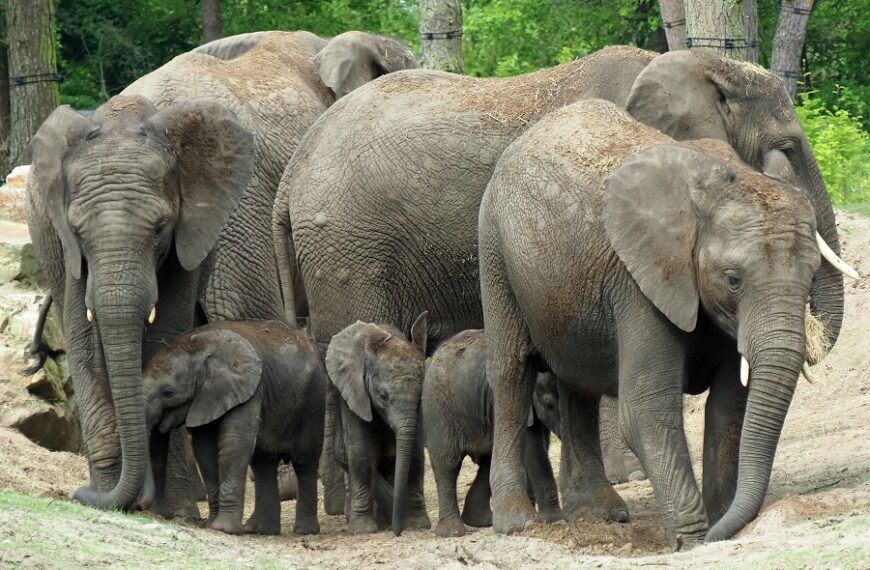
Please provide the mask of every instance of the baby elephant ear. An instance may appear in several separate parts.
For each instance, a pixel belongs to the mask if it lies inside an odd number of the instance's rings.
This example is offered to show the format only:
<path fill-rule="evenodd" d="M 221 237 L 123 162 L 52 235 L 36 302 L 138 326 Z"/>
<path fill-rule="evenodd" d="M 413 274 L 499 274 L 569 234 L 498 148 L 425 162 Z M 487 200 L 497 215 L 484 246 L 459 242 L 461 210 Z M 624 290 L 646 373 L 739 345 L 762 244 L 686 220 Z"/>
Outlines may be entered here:
<path fill-rule="evenodd" d="M 428 311 L 424 311 L 414 322 L 411 327 L 409 336 L 413 344 L 420 349 L 424 356 L 426 355 L 428 330 Z"/>
<path fill-rule="evenodd" d="M 384 37 L 357 31 L 350 31 L 336 36 L 315 56 L 314 61 L 320 77 L 324 84 L 334 92 L 335 98 L 339 99 L 366 83 L 382 75 L 403 69 L 417 68 L 417 62 L 408 48 L 396 40 Z"/>
<path fill-rule="evenodd" d="M 262 372 L 262 360 L 252 344 L 241 336 L 228 330 L 212 330 L 192 337 L 205 353 L 202 362 L 203 369 L 197 371 L 200 375 L 193 400 L 188 413 L 186 423 L 188 427 L 196 427 L 208 424 L 218 419 L 235 407 L 251 400 L 260 384 Z"/>
<path fill-rule="evenodd" d="M 704 190 L 718 178 L 729 179 L 729 172 L 723 163 L 697 151 L 675 145 L 662 144 L 645 150 L 627 160 L 606 179 L 604 194 L 604 227 L 613 248 L 643 293 L 671 322 L 684 331 L 691 332 L 696 326 L 699 301 L 694 259 L 697 224 L 697 214 L 694 199 L 695 192 Z"/>
<path fill-rule="evenodd" d="M 373 418 L 370 399 L 365 384 L 365 359 L 368 324 L 359 322 L 347 327 L 333 337 L 328 347 L 325 361 L 327 372 L 332 383 L 338 390 L 351 411 L 366 422 L 371 422 Z"/>

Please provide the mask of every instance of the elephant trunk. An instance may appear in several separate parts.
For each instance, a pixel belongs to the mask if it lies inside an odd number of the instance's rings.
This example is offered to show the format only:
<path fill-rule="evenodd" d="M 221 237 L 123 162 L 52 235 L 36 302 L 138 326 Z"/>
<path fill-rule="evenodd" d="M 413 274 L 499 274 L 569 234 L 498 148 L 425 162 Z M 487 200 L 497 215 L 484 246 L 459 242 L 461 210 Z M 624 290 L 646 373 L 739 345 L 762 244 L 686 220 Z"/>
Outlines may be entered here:
<path fill-rule="evenodd" d="M 392 524 L 394 535 L 399 536 L 405 527 L 405 515 L 407 508 L 407 488 L 411 462 L 417 443 L 416 422 L 411 422 L 398 429 L 396 435 L 396 458 L 395 467 Z"/>
<path fill-rule="evenodd" d="M 142 342 L 145 318 L 150 308 L 150 291 L 143 290 L 142 283 L 148 280 L 136 279 L 139 272 L 124 262 L 111 265 L 112 271 L 95 271 L 96 292 L 94 312 L 96 323 L 100 328 L 102 343 L 116 417 L 121 449 L 122 463 L 120 477 L 114 488 L 105 493 L 88 488 L 78 489 L 74 498 L 81 503 L 106 510 L 126 508 L 132 505 L 143 489 L 148 461 L 146 456 L 148 452 L 146 432 L 142 382 Z"/>
<path fill-rule="evenodd" d="M 822 259 L 821 265 L 814 278 L 810 291 L 810 310 L 825 326 L 828 347 L 833 347 L 838 337 L 842 323 L 844 308 L 844 289 L 843 274 L 827 261 Z M 802 178 L 807 181 L 810 200 L 815 210 L 818 232 L 833 251 L 839 256 L 840 246 L 833 208 L 822 174 L 808 142 L 804 141 L 803 161 L 806 166 Z"/>
<path fill-rule="evenodd" d="M 741 324 L 742 350 L 750 364 L 748 401 L 741 435 L 736 493 L 728 511 L 708 532 L 707 541 L 725 540 L 733 536 L 758 515 L 767 491 L 777 445 L 805 356 L 804 310 L 803 295 L 784 310 L 781 306 L 752 320 L 746 328 Z"/>

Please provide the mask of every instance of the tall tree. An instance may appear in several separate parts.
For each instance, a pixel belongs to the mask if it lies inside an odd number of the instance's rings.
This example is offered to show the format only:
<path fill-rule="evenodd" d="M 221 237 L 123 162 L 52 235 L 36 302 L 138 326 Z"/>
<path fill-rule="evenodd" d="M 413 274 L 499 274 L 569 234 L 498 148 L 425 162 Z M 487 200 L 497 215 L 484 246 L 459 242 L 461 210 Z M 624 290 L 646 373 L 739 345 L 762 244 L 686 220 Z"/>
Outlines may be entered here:
<path fill-rule="evenodd" d="M 44 120 L 58 105 L 58 80 L 55 49 L 54 8 L 53 0 L 6 0 L 6 14 L 8 49 L 8 67 L 11 128 L 9 143 L 9 163 L 12 167 L 30 162 L 30 139 Z"/>
<path fill-rule="evenodd" d="M 203 43 L 207 43 L 222 37 L 222 18 L 220 0 L 201 0 L 203 27 Z"/>
<path fill-rule="evenodd" d="M 806 31 L 807 23 L 814 4 L 813 0 L 782 0 L 779 22 L 774 38 L 771 60 L 771 70 L 785 79 L 787 90 L 792 99 L 796 98 L 798 77 L 800 77 L 800 63 Z"/>
<path fill-rule="evenodd" d="M 744 11 L 743 0 L 686 0 L 686 16 L 687 36 L 686 41 L 689 49 L 704 49 L 723 56 L 739 59 L 746 59 L 746 38 L 744 28 Z"/>
<path fill-rule="evenodd" d="M 420 61 L 422 68 L 437 69 L 457 73 L 463 73 L 463 63 L 461 51 L 462 23 L 462 6 L 460 0 L 419 0 L 421 48 Z"/>
<path fill-rule="evenodd" d="M 669 51 L 686 49 L 686 28 L 685 5 L 684 0 L 659 0 L 661 16 L 667 39 Z"/>
<path fill-rule="evenodd" d="M 747 61 L 758 63 L 758 21 L 757 0 L 744 0 L 744 22 L 746 42 L 746 47 L 747 51 L 746 56 Z"/>
<path fill-rule="evenodd" d="M 4 42 L 0 41 L 0 177 L 11 171 L 12 167 L 9 162 L 9 142 L 11 131 L 10 103 L 9 94 L 9 89 L 5 83 L 7 82 L 9 77 L 8 60 L 8 45 Z"/>

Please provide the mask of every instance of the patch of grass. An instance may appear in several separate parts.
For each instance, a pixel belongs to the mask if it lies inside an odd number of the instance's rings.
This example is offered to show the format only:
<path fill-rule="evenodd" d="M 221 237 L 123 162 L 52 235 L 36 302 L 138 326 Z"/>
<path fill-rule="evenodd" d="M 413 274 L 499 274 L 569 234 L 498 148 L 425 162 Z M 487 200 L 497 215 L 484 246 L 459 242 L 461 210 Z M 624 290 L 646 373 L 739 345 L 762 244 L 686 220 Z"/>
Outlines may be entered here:
<path fill-rule="evenodd" d="M 840 207 L 845 210 L 859 214 L 866 217 L 870 218 L 870 201 L 862 201 L 841 205 Z"/>

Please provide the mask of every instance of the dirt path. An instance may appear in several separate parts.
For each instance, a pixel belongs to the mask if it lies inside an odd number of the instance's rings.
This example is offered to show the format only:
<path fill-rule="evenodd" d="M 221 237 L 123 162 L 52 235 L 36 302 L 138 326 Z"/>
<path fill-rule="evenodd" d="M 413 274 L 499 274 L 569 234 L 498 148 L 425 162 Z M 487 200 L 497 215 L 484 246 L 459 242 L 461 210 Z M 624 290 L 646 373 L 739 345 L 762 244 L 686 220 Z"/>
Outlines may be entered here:
<path fill-rule="evenodd" d="M 144 516 L 103 513 L 60 500 L 86 481 L 87 469 L 80 456 L 45 451 L 14 432 L 0 430 L 0 487 L 30 494 L 0 491 L 0 567 L 115 567 L 134 558 L 140 567 L 209 568 L 213 567 L 432 568 L 478 568 L 674 567 L 779 568 L 783 567 L 870 568 L 870 302 L 870 276 L 859 281 L 847 283 L 845 323 L 838 344 L 826 360 L 813 369 L 815 384 L 800 381 L 785 427 L 775 463 L 768 500 L 761 516 L 734 540 L 701 547 L 687 553 L 668 554 L 650 486 L 646 481 L 617 486 L 632 511 L 632 522 L 620 525 L 585 520 L 577 524 L 536 525 L 519 536 L 498 536 L 486 528 L 457 539 L 439 539 L 428 532 L 408 532 L 397 538 L 388 533 L 362 537 L 346 536 L 342 517 L 321 516 L 322 532 L 319 536 L 300 538 L 291 534 L 294 503 L 285 503 L 283 517 L 285 532 L 281 537 L 233 537 L 187 525 L 156 521 Z M 839 213 L 840 230 L 844 243 L 844 257 L 864 275 L 870 274 L 870 220 L 848 213 Z M 704 397 L 686 400 L 686 429 L 694 457 L 699 459 Z M 433 521 L 438 517 L 432 473 L 427 476 L 427 500 Z M 473 475 L 469 465 L 463 469 L 460 491 L 463 495 Z M 553 458 L 558 457 L 559 445 L 552 446 Z"/>

